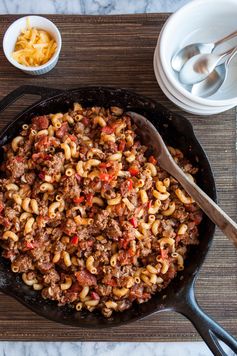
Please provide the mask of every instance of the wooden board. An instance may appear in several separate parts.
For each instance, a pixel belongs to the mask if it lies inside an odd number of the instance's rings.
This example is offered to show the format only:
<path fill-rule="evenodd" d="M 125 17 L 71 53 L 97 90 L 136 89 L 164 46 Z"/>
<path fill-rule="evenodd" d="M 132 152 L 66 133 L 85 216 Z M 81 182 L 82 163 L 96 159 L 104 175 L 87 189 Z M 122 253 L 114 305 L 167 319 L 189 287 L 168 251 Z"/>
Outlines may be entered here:
<path fill-rule="evenodd" d="M 234 109 L 219 115 L 208 117 L 198 117 L 184 113 L 169 102 L 158 86 L 153 71 L 153 54 L 159 32 L 168 15 L 166 14 L 111 16 L 107 17 L 77 16 L 49 16 L 58 26 L 61 31 L 63 44 L 59 63 L 53 71 L 46 75 L 38 77 L 27 76 L 10 65 L 5 58 L 1 47 L 0 56 L 0 99 L 14 89 L 23 84 L 31 84 L 65 89 L 89 85 L 105 85 L 128 88 L 157 100 L 173 110 L 181 113 L 190 119 L 193 124 L 197 135 L 209 156 L 215 174 L 220 206 L 236 220 L 236 158 L 235 153 L 236 131 L 236 114 Z M 69 327 L 51 322 L 39 317 L 8 296 L 0 294 L 0 340 L 55 340 L 144 341 L 183 341 L 198 340 L 199 337 L 190 323 L 183 317 L 174 313 L 160 313 L 126 326 L 109 330 L 86 330 Z M 196 287 L 197 298 L 204 310 L 230 332 L 237 337 L 237 253 L 233 246 L 221 232 L 217 231 L 212 248 L 200 273 Z M 13 117 L 14 113 L 30 103 L 33 98 L 24 98 L 12 106 L 0 119 L 0 128 Z M 2 36 L 9 24 L 15 20 L 17 16 L 0 16 L 0 41 L 2 45 Z"/>

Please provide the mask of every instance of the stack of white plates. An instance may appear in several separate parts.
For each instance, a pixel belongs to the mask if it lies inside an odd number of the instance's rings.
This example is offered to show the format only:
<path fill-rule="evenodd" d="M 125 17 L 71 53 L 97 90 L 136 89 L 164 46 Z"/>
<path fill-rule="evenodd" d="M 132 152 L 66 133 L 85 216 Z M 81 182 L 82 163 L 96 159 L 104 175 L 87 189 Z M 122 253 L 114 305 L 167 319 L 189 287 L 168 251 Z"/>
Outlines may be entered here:
<path fill-rule="evenodd" d="M 208 98 L 203 98 L 196 96 L 188 91 L 178 79 L 178 73 L 173 70 L 171 66 L 171 60 L 174 54 L 180 49 L 188 44 L 200 42 L 206 43 L 213 42 L 232 32 L 237 30 L 237 0 L 194 0 L 183 7 L 171 16 L 165 24 L 160 34 L 154 54 L 154 70 L 159 86 L 167 97 L 175 104 L 187 112 L 200 115 L 211 115 L 223 112 L 237 105 L 237 56 L 231 61 L 227 78 L 222 87 L 213 95 Z M 237 44 L 237 37 L 216 48 L 215 51 L 221 53 L 224 49 L 231 48 Z"/>

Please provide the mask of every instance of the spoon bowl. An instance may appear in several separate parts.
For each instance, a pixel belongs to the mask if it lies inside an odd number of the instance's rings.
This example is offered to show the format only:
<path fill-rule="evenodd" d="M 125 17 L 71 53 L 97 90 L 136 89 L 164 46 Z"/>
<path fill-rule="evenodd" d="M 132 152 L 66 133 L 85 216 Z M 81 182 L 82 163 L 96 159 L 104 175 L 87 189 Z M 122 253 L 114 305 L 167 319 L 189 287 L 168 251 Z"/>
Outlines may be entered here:
<path fill-rule="evenodd" d="M 208 77 L 210 73 L 212 73 L 216 66 L 218 66 L 222 60 L 226 60 L 231 53 L 236 49 L 232 48 L 223 53 L 219 54 L 210 53 L 202 54 L 197 55 L 189 59 L 184 65 L 181 70 L 179 74 L 179 79 L 182 83 L 187 85 L 199 83 Z"/>
<path fill-rule="evenodd" d="M 185 63 L 191 58 L 197 55 L 207 53 L 211 53 L 214 48 L 214 44 L 212 43 L 208 44 L 202 43 L 195 43 L 186 46 L 178 51 L 172 58 L 171 63 L 172 67 L 175 71 L 179 72 Z"/>
<path fill-rule="evenodd" d="M 226 75 L 225 64 L 224 64 L 217 66 L 215 70 L 209 74 L 209 76 L 204 80 L 200 82 L 193 85 L 191 91 L 191 93 L 197 96 L 202 97 L 204 98 L 209 97 L 217 92 L 224 82 L 226 78 Z"/>
<path fill-rule="evenodd" d="M 228 71 L 228 67 L 231 61 L 237 52 L 237 48 L 234 48 L 231 53 L 230 57 L 225 62 L 218 66 L 208 75 L 206 79 L 192 86 L 191 93 L 197 96 L 205 98 L 210 96 L 216 93 L 227 79 Z"/>

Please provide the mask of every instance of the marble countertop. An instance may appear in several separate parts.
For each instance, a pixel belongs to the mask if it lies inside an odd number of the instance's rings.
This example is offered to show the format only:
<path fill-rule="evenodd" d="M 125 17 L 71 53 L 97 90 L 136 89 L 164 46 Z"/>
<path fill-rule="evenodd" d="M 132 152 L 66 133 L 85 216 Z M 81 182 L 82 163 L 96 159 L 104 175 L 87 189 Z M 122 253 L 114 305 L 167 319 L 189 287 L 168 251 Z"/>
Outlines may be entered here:
<path fill-rule="evenodd" d="M 47 342 L 0 342 L 0 355 L 17 356 L 52 356 L 56 355 L 79 356 L 96 356 L 100 355 L 107 356 L 111 355 L 118 356 L 128 354 L 131 356 L 208 356 L 213 355 L 203 342 L 157 343 L 109 343 L 87 342 L 83 343 L 79 342 Z M 39 1 L 33 0 L 0 0 L 0 14 L 56 14 L 83 14 L 100 15 L 141 13 L 162 12 L 173 12 L 191 0 L 43 0 Z"/>
<path fill-rule="evenodd" d="M 39 1 L 33 0 L 0 0 L 0 14 L 31 14 L 35 13 L 40 14 L 83 14 L 98 15 L 121 14 L 128 13 L 126 14 L 139 13 L 162 12 L 173 12 L 191 0 L 43 0 Z"/>

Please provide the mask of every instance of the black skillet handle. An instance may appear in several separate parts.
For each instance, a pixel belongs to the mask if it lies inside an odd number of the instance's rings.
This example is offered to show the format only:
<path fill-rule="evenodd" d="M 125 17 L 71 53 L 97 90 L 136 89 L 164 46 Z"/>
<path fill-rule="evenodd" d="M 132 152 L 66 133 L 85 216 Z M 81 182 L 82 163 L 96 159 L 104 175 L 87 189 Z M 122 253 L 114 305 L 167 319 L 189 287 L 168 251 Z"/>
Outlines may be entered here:
<path fill-rule="evenodd" d="M 207 315 L 201 308 L 197 302 L 194 292 L 194 281 L 186 292 L 183 301 L 184 302 L 180 304 L 180 308 L 177 308 L 177 312 L 178 311 L 189 319 L 192 323 L 209 348 L 215 356 L 228 356 L 224 350 L 220 342 L 221 341 L 225 344 L 237 355 L 237 340 L 216 322 Z"/>
<path fill-rule="evenodd" d="M 42 100 L 54 96 L 63 92 L 63 90 L 50 88 L 33 86 L 31 85 L 23 85 L 25 86 L 21 86 L 13 91 L 3 98 L 0 102 L 0 112 L 1 112 L 11 104 L 21 97 L 26 94 L 36 95 L 40 96 Z"/>

